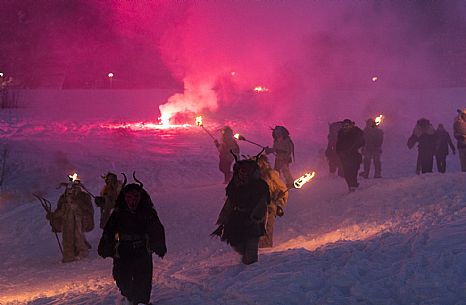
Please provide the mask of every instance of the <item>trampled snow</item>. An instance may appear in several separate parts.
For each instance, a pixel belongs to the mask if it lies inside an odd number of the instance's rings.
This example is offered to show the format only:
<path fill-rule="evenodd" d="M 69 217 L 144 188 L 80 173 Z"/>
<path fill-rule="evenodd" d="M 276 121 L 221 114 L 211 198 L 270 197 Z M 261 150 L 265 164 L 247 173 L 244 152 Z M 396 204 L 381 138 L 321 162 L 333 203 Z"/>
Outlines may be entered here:
<path fill-rule="evenodd" d="M 232 304 L 284 305 L 289 304 L 466 304 L 466 174 L 460 172 L 457 156 L 448 156 L 446 174 L 415 175 L 416 151 L 406 149 L 406 139 L 418 116 L 412 109 L 397 116 L 404 123 L 396 124 L 387 117 L 383 160 L 383 178 L 362 180 L 358 192 L 349 194 L 343 179 L 328 176 L 323 151 L 326 139 L 325 124 L 310 131 L 304 128 L 289 128 L 296 147 L 296 163 L 291 167 L 295 177 L 311 169 L 317 170 L 317 178 L 299 190 L 291 190 L 284 216 L 276 220 L 274 248 L 260 251 L 259 262 L 245 267 L 230 247 L 209 235 L 215 228 L 215 221 L 224 199 L 222 175 L 217 168 L 217 155 L 211 139 L 200 127 L 188 126 L 170 130 L 110 128 L 114 124 L 149 119 L 138 114 L 156 113 L 156 106 L 169 94 L 160 93 L 158 102 L 136 115 L 127 111 L 129 104 L 113 107 L 108 115 L 98 106 L 86 121 L 77 115 L 77 108 L 48 116 L 46 109 L 36 110 L 31 106 L 1 112 L 0 131 L 0 149 L 7 149 L 6 173 L 0 196 L 0 304 L 116 304 L 120 297 L 111 275 L 112 261 L 98 257 L 96 250 L 101 231 L 98 227 L 86 235 L 93 247 L 88 258 L 63 265 L 56 241 L 39 203 L 31 194 L 40 193 L 55 205 L 62 190 L 56 188 L 73 170 L 77 171 L 84 185 L 94 194 L 98 194 L 104 183 L 100 176 L 108 171 L 130 173 L 134 171 L 150 193 L 166 230 L 168 252 L 164 260 L 154 257 L 152 303 L 161 305 Z M 252 122 L 245 120 L 230 121 L 217 120 L 205 126 L 218 138 L 217 128 L 227 122 L 247 138 L 264 145 L 272 145 L 269 127 L 277 123 L 269 121 Z M 457 105 L 447 105 L 443 113 L 431 113 L 436 122 L 450 127 Z M 256 154 L 258 148 L 246 142 L 239 142 L 243 154 Z M 99 212 L 96 208 L 95 220 L 98 224 Z"/>

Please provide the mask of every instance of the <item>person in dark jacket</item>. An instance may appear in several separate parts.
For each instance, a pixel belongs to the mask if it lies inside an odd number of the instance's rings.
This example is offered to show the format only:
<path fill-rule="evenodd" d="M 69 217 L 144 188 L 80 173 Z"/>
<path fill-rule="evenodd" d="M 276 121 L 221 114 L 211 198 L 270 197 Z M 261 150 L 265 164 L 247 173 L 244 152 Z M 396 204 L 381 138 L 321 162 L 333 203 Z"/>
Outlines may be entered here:
<path fill-rule="evenodd" d="M 459 158 L 462 172 L 466 172 L 466 108 L 462 110 L 458 109 L 458 116 L 455 118 L 453 127 L 454 133 L 454 137 L 457 141 L 457 145 Z"/>
<path fill-rule="evenodd" d="M 359 175 L 365 178 L 368 178 L 370 170 L 371 163 L 373 159 L 375 169 L 374 178 L 381 178 L 381 159 L 383 139 L 384 135 L 382 130 L 378 128 L 378 127 L 374 119 L 371 118 L 366 121 L 366 126 L 364 129 L 364 136 L 365 144 L 362 150 L 364 171 Z"/>
<path fill-rule="evenodd" d="M 416 172 L 417 174 L 424 173 L 431 173 L 433 170 L 433 158 L 435 153 L 436 145 L 436 141 L 435 130 L 429 120 L 424 118 L 420 118 L 417 122 L 412 134 L 408 140 L 407 144 L 409 149 L 413 148 L 416 143 L 418 143 L 418 154 Z"/>
<path fill-rule="evenodd" d="M 437 167 L 438 172 L 442 173 L 446 173 L 446 158 L 449 153 L 449 146 L 453 154 L 457 153 L 456 152 L 455 148 L 452 141 L 449 133 L 444 128 L 443 124 L 439 124 L 437 129 L 435 133 L 436 139 L 436 143 L 435 156 Z"/>
<path fill-rule="evenodd" d="M 152 251 L 162 258 L 167 253 L 164 228 L 160 221 L 149 194 L 143 189 L 143 185 L 135 178 L 138 184 L 134 183 L 126 185 L 126 176 L 122 190 L 118 195 L 117 204 L 104 228 L 103 234 L 99 242 L 98 253 L 102 258 L 113 257 L 113 277 L 122 295 L 127 303 L 134 304 L 149 304 L 152 286 L 152 274 L 153 270 Z"/>
<path fill-rule="evenodd" d="M 258 261 L 258 252 L 259 238 L 265 234 L 265 224 L 267 212 L 267 208 L 270 203 L 270 197 L 269 188 L 266 182 L 260 178 L 260 171 L 257 161 L 258 155 L 255 160 L 248 159 L 237 161 L 234 166 L 234 174 L 232 179 L 226 188 L 226 192 L 227 198 L 216 222 L 219 227 L 211 234 L 220 236 L 222 241 L 227 242 L 241 257 L 242 263 L 248 265 Z"/>
<path fill-rule="evenodd" d="M 338 121 L 329 124 L 329 132 L 327 137 L 328 141 L 327 147 L 325 151 L 325 155 L 328 161 L 329 173 L 333 176 L 336 172 L 340 177 L 344 177 L 342 166 L 340 160 L 336 151 L 336 144 L 338 136 L 338 133 L 344 123 L 342 121 Z"/>
<path fill-rule="evenodd" d="M 350 192 L 354 192 L 359 185 L 357 179 L 358 173 L 362 158 L 359 149 L 364 146 L 364 135 L 362 130 L 356 126 L 354 122 L 349 119 L 344 119 L 343 125 L 338 134 L 336 146 L 336 150 L 342 164 L 344 176 Z"/>

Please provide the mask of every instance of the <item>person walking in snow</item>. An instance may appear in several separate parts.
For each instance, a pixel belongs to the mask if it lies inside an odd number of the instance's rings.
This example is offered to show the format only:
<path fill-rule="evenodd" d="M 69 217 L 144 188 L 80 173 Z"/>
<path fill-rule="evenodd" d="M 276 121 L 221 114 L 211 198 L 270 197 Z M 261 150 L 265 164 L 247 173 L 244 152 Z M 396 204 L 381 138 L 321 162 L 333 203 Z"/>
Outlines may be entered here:
<path fill-rule="evenodd" d="M 260 176 L 267 184 L 269 188 L 270 198 L 271 199 L 267 207 L 266 225 L 265 230 L 265 235 L 261 236 L 259 240 L 259 248 L 273 247 L 273 230 L 276 216 L 280 217 L 284 215 L 284 208 L 288 198 L 288 190 L 284 182 L 281 180 L 277 171 L 273 169 L 269 163 L 266 155 L 261 155 L 258 160 L 258 164 L 260 169 Z"/>
<path fill-rule="evenodd" d="M 412 134 L 408 140 L 407 144 L 409 149 L 413 148 L 416 143 L 418 143 L 418 154 L 416 170 L 416 174 L 425 173 L 431 173 L 433 170 L 433 158 L 435 153 L 436 145 L 436 141 L 435 130 L 429 120 L 425 118 L 420 118 L 417 122 Z"/>
<path fill-rule="evenodd" d="M 342 166 L 338 155 L 336 151 L 336 144 L 338 136 L 338 133 L 344 123 L 342 121 L 338 121 L 329 124 L 329 132 L 327 137 L 328 141 L 327 147 L 325 151 L 325 155 L 328 161 L 329 173 L 333 176 L 336 172 L 340 177 L 344 177 Z"/>
<path fill-rule="evenodd" d="M 56 210 L 46 216 L 51 223 L 53 231 L 58 232 L 62 232 L 63 254 L 62 262 L 67 263 L 87 257 L 90 246 L 85 237 L 84 233 L 92 231 L 94 227 L 94 211 L 90 195 L 82 189 L 81 181 L 75 180 L 68 183 L 61 183 L 67 187 L 64 192 L 59 198 Z"/>
<path fill-rule="evenodd" d="M 117 199 L 116 206 L 105 226 L 98 248 L 98 253 L 102 258 L 113 257 L 113 277 L 124 299 L 127 304 L 149 304 L 152 286 L 152 274 L 153 270 L 152 253 L 155 252 L 159 257 L 163 258 L 167 251 L 165 240 L 165 232 L 149 195 L 143 188 L 143 184 L 137 180 L 133 174 L 136 183 L 126 185 L 126 177 Z"/>
<path fill-rule="evenodd" d="M 362 149 L 364 171 L 360 173 L 360 176 L 367 179 L 369 175 L 372 160 L 374 164 L 374 178 L 381 178 L 381 159 L 383 139 L 384 135 L 382 130 L 379 128 L 374 119 L 371 118 L 366 121 L 366 126 L 363 131 L 364 133 L 364 141 L 365 143 Z"/>
<path fill-rule="evenodd" d="M 101 213 L 100 220 L 100 228 L 103 229 L 109 218 L 111 213 L 115 206 L 118 194 L 121 189 L 122 182 L 118 180 L 116 174 L 109 172 L 105 176 L 101 177 L 105 180 L 105 185 L 102 190 L 99 196 L 94 199 L 96 204 L 100 209 Z"/>
<path fill-rule="evenodd" d="M 228 126 L 224 126 L 221 130 L 222 136 L 221 141 L 214 140 L 214 144 L 215 144 L 219 153 L 219 169 L 224 175 L 224 184 L 226 184 L 230 181 L 232 176 L 232 172 L 231 168 L 234 160 L 234 158 L 231 152 L 237 156 L 240 156 L 240 151 L 239 146 L 236 141 L 234 137 L 232 129 Z"/>
<path fill-rule="evenodd" d="M 349 191 L 352 192 L 356 190 L 359 185 L 358 180 L 357 182 L 358 173 L 362 159 L 361 153 L 358 151 L 365 145 L 363 131 L 355 125 L 355 123 L 349 119 L 344 119 L 343 125 L 338 134 L 336 146 L 336 150 L 342 164 L 344 176 L 348 186 Z"/>
<path fill-rule="evenodd" d="M 227 242 L 241 257 L 242 263 L 248 265 L 258 261 L 258 249 L 259 239 L 265 232 L 265 225 L 267 209 L 270 202 L 270 195 L 269 188 L 266 182 L 260 178 L 260 171 L 257 161 L 258 155 L 255 160 L 248 159 L 235 162 L 233 178 L 226 188 L 226 194 L 227 198 L 216 222 L 219 227 L 211 234 L 220 236 L 222 241 Z"/>
<path fill-rule="evenodd" d="M 290 137 L 289 132 L 285 127 L 281 126 L 276 126 L 272 131 L 272 136 L 274 141 L 272 148 L 268 147 L 265 148 L 265 154 L 275 154 L 275 164 L 274 169 L 280 173 L 285 182 L 288 187 L 292 187 L 294 181 L 290 171 L 289 165 L 293 161 L 294 155 L 294 144 Z"/>
<path fill-rule="evenodd" d="M 466 108 L 462 110 L 457 109 L 458 115 L 455 119 L 453 127 L 454 133 L 454 137 L 457 141 L 457 145 L 459 158 L 462 172 L 466 172 Z"/>
<path fill-rule="evenodd" d="M 456 152 L 455 148 L 452 141 L 449 133 L 444 128 L 443 124 L 439 124 L 437 129 L 435 132 L 436 139 L 435 156 L 437 167 L 438 172 L 442 173 L 446 173 L 446 158 L 449 153 L 449 146 L 453 154 L 457 153 Z"/>

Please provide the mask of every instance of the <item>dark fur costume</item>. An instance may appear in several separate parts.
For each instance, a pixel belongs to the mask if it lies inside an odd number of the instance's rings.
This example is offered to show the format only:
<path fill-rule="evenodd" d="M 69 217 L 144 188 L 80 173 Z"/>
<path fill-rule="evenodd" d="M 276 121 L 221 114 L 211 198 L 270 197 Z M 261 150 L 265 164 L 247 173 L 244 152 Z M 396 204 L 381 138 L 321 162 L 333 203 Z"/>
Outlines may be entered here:
<path fill-rule="evenodd" d="M 140 185 L 134 184 L 129 184 L 119 193 L 115 209 L 112 213 L 104 229 L 102 237 L 99 244 L 98 251 L 99 255 L 103 257 L 113 257 L 114 261 L 113 268 L 113 276 L 122 294 L 130 300 L 134 302 L 148 303 L 150 299 L 150 295 L 152 286 L 152 251 L 162 258 L 166 252 L 165 235 L 164 228 L 155 210 L 151 199 L 149 195 Z M 140 200 L 136 210 L 132 211 L 129 209 L 125 201 L 125 193 L 135 191 L 140 192 Z"/>

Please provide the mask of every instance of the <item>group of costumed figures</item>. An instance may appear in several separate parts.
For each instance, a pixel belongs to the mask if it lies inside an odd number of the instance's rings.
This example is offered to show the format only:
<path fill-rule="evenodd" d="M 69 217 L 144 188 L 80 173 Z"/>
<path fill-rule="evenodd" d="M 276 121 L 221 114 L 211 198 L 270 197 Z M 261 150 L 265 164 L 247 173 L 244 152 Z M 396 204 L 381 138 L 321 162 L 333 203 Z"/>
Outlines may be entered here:
<path fill-rule="evenodd" d="M 60 184 L 66 187 L 58 202 L 57 207 L 53 212 L 47 200 L 37 195 L 47 212 L 46 216 L 52 227 L 53 233 L 61 232 L 63 248 L 57 238 L 63 257 L 62 261 L 66 263 L 78 260 L 87 257 L 91 247 L 85 237 L 84 233 L 92 231 L 94 227 L 94 209 L 92 203 L 91 196 L 95 198 L 95 203 L 100 209 L 100 227 L 103 231 L 98 247 L 98 253 L 102 258 L 113 257 L 113 268 L 112 275 L 122 295 L 124 304 L 150 304 L 150 297 L 152 286 L 152 275 L 153 269 L 152 252 L 163 258 L 167 251 L 164 228 L 157 214 L 150 196 L 133 173 L 133 178 L 137 183 L 127 184 L 126 175 L 123 182 L 117 179 L 116 175 L 108 172 L 104 177 L 105 185 L 101 192 L 100 196 L 93 196 L 85 187 L 80 180 L 70 176 L 70 182 Z"/>
<path fill-rule="evenodd" d="M 226 199 L 216 222 L 218 226 L 211 236 L 218 236 L 240 254 L 242 263 L 249 265 L 258 261 L 258 248 L 273 247 L 273 229 L 276 216 L 283 216 L 289 190 L 295 186 L 289 167 L 294 157 L 294 146 L 287 129 L 280 125 L 272 129 L 273 147 L 264 147 L 258 155 L 241 160 L 239 147 L 229 126 L 221 129 L 222 141 L 214 141 L 220 156 L 219 168 L 224 175 L 226 185 Z M 127 304 L 149 304 L 152 285 L 152 252 L 163 258 L 166 253 L 165 232 L 150 196 L 133 172 L 135 183 L 127 184 L 126 175 L 122 183 L 113 172 L 104 175 L 105 185 L 100 195 L 95 197 L 95 203 L 100 209 L 100 228 L 104 230 L 98 246 L 98 253 L 102 258 L 113 257 L 113 277 Z M 359 168 L 362 162 L 365 169 L 358 176 L 368 178 L 371 162 L 375 167 L 374 178 L 381 178 L 381 160 L 383 133 L 373 119 L 368 119 L 364 130 L 359 129 L 349 118 L 329 125 L 328 145 L 325 153 L 328 160 L 330 173 L 337 173 L 345 178 L 350 191 L 354 191 L 359 185 L 357 181 Z M 63 262 L 70 262 L 86 257 L 91 247 L 83 234 L 94 229 L 94 210 L 90 193 L 79 180 L 70 177 L 70 182 L 61 184 L 66 187 L 54 211 L 44 198 L 38 197 L 46 210 L 53 231 L 62 233 L 63 249 Z M 445 172 L 445 160 L 449 147 L 456 152 L 448 133 L 440 123 L 436 131 L 427 119 L 419 119 L 408 142 L 409 149 L 418 143 L 417 173 L 432 172 L 433 156 L 437 159 L 438 171 Z M 459 110 L 453 126 L 462 171 L 466 171 L 466 110 Z M 266 154 L 273 154 L 275 158 L 274 169 L 270 164 Z"/>

